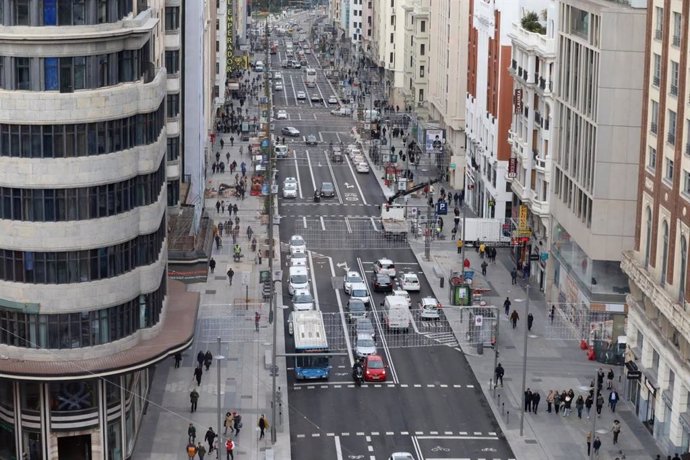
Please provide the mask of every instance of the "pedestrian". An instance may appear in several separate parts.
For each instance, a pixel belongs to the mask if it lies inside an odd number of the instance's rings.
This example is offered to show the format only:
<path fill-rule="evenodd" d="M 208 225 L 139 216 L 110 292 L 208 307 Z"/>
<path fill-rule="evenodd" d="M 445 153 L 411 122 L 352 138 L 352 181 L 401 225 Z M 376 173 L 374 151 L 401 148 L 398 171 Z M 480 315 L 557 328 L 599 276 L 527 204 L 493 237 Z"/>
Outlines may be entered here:
<path fill-rule="evenodd" d="M 600 367 L 597 372 L 597 392 L 600 392 L 602 388 L 603 384 L 604 376 L 604 372 L 602 368 Z"/>
<path fill-rule="evenodd" d="M 588 432 L 586 436 L 587 450 L 587 456 L 589 457 L 591 454 L 591 447 L 592 435 L 592 431 Z"/>
<path fill-rule="evenodd" d="M 486 276 L 487 272 L 487 269 L 488 265 L 486 261 L 487 260 L 484 260 L 481 265 L 482 273 L 483 276 Z"/>
<path fill-rule="evenodd" d="M 253 233 L 252 227 L 248 225 L 247 230 L 247 236 L 249 241 L 251 241 Z"/>
<path fill-rule="evenodd" d="M 609 404 L 611 411 L 615 413 L 616 406 L 619 400 L 619 396 L 616 390 L 614 388 L 610 393 L 608 398 Z"/>
<path fill-rule="evenodd" d="M 601 412 L 604 404 L 604 400 L 601 394 L 599 394 L 597 395 L 596 404 L 596 410 L 597 414 L 600 418 L 601 415 Z"/>
<path fill-rule="evenodd" d="M 600 439 L 597 435 L 597 438 L 596 436 L 592 445 L 594 453 L 598 458 L 599 454 L 599 450 L 602 444 Z"/>
<path fill-rule="evenodd" d="M 482 242 L 479 246 L 479 254 L 482 259 L 485 257 L 486 247 L 485 243 Z"/>
<path fill-rule="evenodd" d="M 517 271 L 514 267 L 511 271 L 511 281 L 512 285 L 516 285 L 517 283 Z"/>
<path fill-rule="evenodd" d="M 215 206 L 217 210 L 218 213 L 220 213 L 220 209 L 221 205 L 220 200 L 218 200 Z"/>
<path fill-rule="evenodd" d="M 561 402 L 561 397 L 559 393 L 555 391 L 554 398 L 554 412 L 557 416 L 559 413 L 560 407 L 562 400 Z"/>
<path fill-rule="evenodd" d="M 503 386 L 503 377 L 505 372 L 503 367 L 502 367 L 501 363 L 498 363 L 497 367 L 495 369 L 495 383 L 494 387 L 497 387 L 500 380 L 500 384 L 502 388 Z"/>
<path fill-rule="evenodd" d="M 222 241 L 219 235 L 215 235 L 216 248 L 219 249 L 222 247 Z"/>
<path fill-rule="evenodd" d="M 203 374 L 202 367 L 200 364 L 199 366 L 195 368 L 194 373 L 194 378 L 196 379 L 198 387 L 200 385 L 202 374 Z"/>
<path fill-rule="evenodd" d="M 681 459 L 678 453 L 675 453 L 674 457 L 670 460 L 681 460 Z"/>
<path fill-rule="evenodd" d="M 618 442 L 618 438 L 621 430 L 621 425 L 619 420 L 615 419 L 612 426 L 611 430 L 613 434 L 613 443 L 615 446 Z"/>
<path fill-rule="evenodd" d="M 226 452 L 226 460 L 234 460 L 234 451 L 235 445 L 233 440 L 229 439 L 227 439 L 225 444 Z"/>
<path fill-rule="evenodd" d="M 457 241 L 456 246 L 457 250 L 457 254 L 461 254 L 462 249 L 463 245 L 463 242 L 461 238 L 460 237 Z"/>
<path fill-rule="evenodd" d="M 197 449 L 196 445 L 192 442 L 189 442 L 186 448 L 187 456 L 188 454 L 189 459 L 194 459 L 197 453 Z"/>
<path fill-rule="evenodd" d="M 509 299 L 509 297 L 506 297 L 506 299 L 504 302 L 503 306 L 504 306 L 505 314 L 508 318 L 509 314 L 509 311 L 511 306 L 511 302 Z"/>
<path fill-rule="evenodd" d="M 179 369 L 182 356 L 181 352 L 176 352 L 174 356 L 174 363 L 175 361 L 174 367 Z"/>
<path fill-rule="evenodd" d="M 591 394 L 589 394 L 585 400 L 585 406 L 587 414 L 587 418 L 589 419 L 590 418 L 590 414 L 593 403 L 593 398 Z"/>
<path fill-rule="evenodd" d="M 198 354 L 197 355 L 197 359 L 198 365 L 200 368 L 203 364 L 205 356 L 204 352 L 200 350 Z"/>
<path fill-rule="evenodd" d="M 227 412 L 225 416 L 224 425 L 224 435 L 228 435 L 227 434 L 228 427 L 232 432 L 233 430 L 233 426 L 234 420 L 233 416 L 231 412 Z"/>
<path fill-rule="evenodd" d="M 225 204 L 224 200 L 222 201 L 221 202 L 221 209 L 220 213 L 223 214 L 225 213 Z M 221 234 L 222 236 L 222 233 Z"/>
<path fill-rule="evenodd" d="M 200 441 L 197 446 L 197 454 L 199 455 L 199 459 L 202 460 L 203 460 L 205 455 L 206 455 L 207 451 L 206 449 Z"/>
<path fill-rule="evenodd" d="M 209 349 L 207 351 L 204 358 L 205 370 L 208 371 L 211 364 L 212 364 L 213 356 Z"/>
<path fill-rule="evenodd" d="M 232 285 L 232 282 L 234 274 L 234 270 L 230 267 L 227 268 L 226 274 L 228 278 L 229 282 L 229 285 Z"/>
<path fill-rule="evenodd" d="M 538 407 L 540 400 L 541 397 L 539 392 L 535 390 L 532 394 L 532 411 L 536 416 L 538 409 Z"/>
<path fill-rule="evenodd" d="M 268 421 L 264 415 L 262 413 L 258 421 L 258 426 L 260 430 L 260 434 L 259 439 L 263 439 L 265 434 L 265 430 L 267 429 L 269 425 Z"/>
<path fill-rule="evenodd" d="M 610 368 L 608 373 L 607 376 L 607 389 L 611 390 L 613 386 L 614 374 L 614 372 L 612 368 Z"/>
<path fill-rule="evenodd" d="M 212 256 L 209 261 L 209 266 L 211 273 L 212 274 L 213 274 L 216 266 L 216 262 L 214 258 Z"/>
<path fill-rule="evenodd" d="M 510 314 L 510 319 L 512 323 L 512 328 L 515 329 L 517 324 L 518 319 L 519 321 L 519 316 L 517 311 L 515 310 L 514 309 L 511 315 Z"/>
<path fill-rule="evenodd" d="M 190 393 L 191 413 L 195 412 L 197 409 L 197 404 L 199 397 L 199 393 L 195 390 L 197 389 L 193 389 Z"/>
<path fill-rule="evenodd" d="M 209 447 L 208 452 L 211 453 L 214 449 L 214 441 L 217 435 L 210 426 L 206 433 L 204 438 L 208 443 Z"/>
<path fill-rule="evenodd" d="M 533 395 L 530 389 L 531 388 L 527 388 L 524 394 L 524 410 L 527 412 L 531 412 L 532 402 L 532 395 Z"/>
<path fill-rule="evenodd" d="M 549 315 L 551 325 L 552 324 L 553 324 L 554 319 L 555 315 L 555 305 L 552 305 Z"/>
<path fill-rule="evenodd" d="M 220 141 L 221 151 L 224 147 L 224 141 L 221 137 Z"/>
<path fill-rule="evenodd" d="M 255 332 L 259 332 L 259 327 L 260 323 L 261 315 L 258 311 L 256 311 L 254 321 L 255 319 Z"/>
<path fill-rule="evenodd" d="M 578 416 L 581 420 L 584 406 L 584 398 L 580 395 L 579 395 L 575 403 Z"/>
<path fill-rule="evenodd" d="M 530 312 L 528 315 L 527 319 L 528 331 L 531 331 L 534 319 L 533 314 Z"/>
<path fill-rule="evenodd" d="M 233 204 L 233 211 L 236 217 L 238 214 L 238 208 L 237 204 Z"/>
<path fill-rule="evenodd" d="M 238 437 L 241 429 L 243 425 L 242 423 L 242 419 L 241 415 L 235 412 L 233 412 L 234 424 L 235 433 L 235 437 Z"/>
<path fill-rule="evenodd" d="M 192 423 L 190 423 L 188 427 L 188 436 L 189 442 L 193 444 L 195 442 L 196 434 L 196 430 Z"/>
<path fill-rule="evenodd" d="M 234 146 L 234 136 L 231 136 L 230 138 L 231 146 Z"/>
<path fill-rule="evenodd" d="M 226 154 L 226 159 L 228 164 L 230 164 L 230 154 L 228 151 Z"/>

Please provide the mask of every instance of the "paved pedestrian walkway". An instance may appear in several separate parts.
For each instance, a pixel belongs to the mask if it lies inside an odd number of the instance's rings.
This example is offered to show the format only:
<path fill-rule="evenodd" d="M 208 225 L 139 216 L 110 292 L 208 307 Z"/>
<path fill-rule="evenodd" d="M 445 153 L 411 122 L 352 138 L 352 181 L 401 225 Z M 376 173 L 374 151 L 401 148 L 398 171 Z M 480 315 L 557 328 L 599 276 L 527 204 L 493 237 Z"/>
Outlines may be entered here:
<path fill-rule="evenodd" d="M 261 215 L 265 198 L 251 195 L 248 189 L 244 200 L 216 193 L 221 183 L 235 185 L 234 175 L 228 171 L 226 153 L 230 154 L 230 162 L 247 163 L 247 177 L 253 172 L 246 142 L 238 142 L 239 135 L 223 134 L 216 141 L 212 156 L 208 161 L 208 175 L 205 204 L 207 212 L 216 224 L 230 220 L 235 224 L 235 217 L 239 216 L 240 231 L 238 238 L 244 256 L 239 264 L 232 261 L 232 237 L 224 230 L 220 249 L 214 243 L 212 256 L 216 262 L 215 272 L 209 274 L 206 282 L 189 285 L 189 289 L 200 292 L 201 298 L 194 345 L 183 353 L 180 367 L 175 369 L 173 360 L 159 364 L 154 372 L 148 406 L 132 459 L 168 460 L 188 458 L 185 449 L 188 441 L 187 430 L 190 423 L 196 427 L 197 442 L 202 442 L 210 426 L 217 432 L 218 418 L 218 390 L 220 381 L 221 435 L 218 443 L 221 447 L 221 458 L 225 460 L 225 436 L 222 426 L 227 411 L 235 411 L 242 415 L 243 427 L 235 438 L 235 458 L 243 460 L 290 459 L 290 452 L 287 385 L 285 359 L 278 359 L 280 396 L 281 402 L 278 420 L 271 420 L 272 382 L 269 370 L 272 339 L 272 326 L 269 322 L 269 306 L 262 296 L 262 286 L 259 280 L 261 270 L 269 270 L 265 252 L 259 265 L 258 252 L 268 248 L 266 217 Z M 220 354 L 224 359 L 215 359 L 209 369 L 205 370 L 198 387 L 193 375 L 197 354 L 208 350 L 216 357 Z M 260 441 L 257 423 L 263 413 L 277 429 L 277 442 L 272 446 L 270 434 Z M 227 163 L 225 172 L 213 174 L 210 169 L 217 150 L 221 152 L 221 160 Z M 258 244 L 257 252 L 252 251 L 246 231 L 247 225 L 251 226 Z M 192 388 L 199 392 L 198 408 L 192 414 L 190 400 Z M 284 353 L 283 327 L 278 327 L 278 353 Z M 275 268 L 280 269 L 280 244 L 276 244 Z M 238 212 L 230 217 L 227 208 L 231 204 L 237 204 Z M 276 286 L 276 305 L 282 305 L 281 290 Z M 235 270 L 231 285 L 226 274 L 228 266 Z M 224 200 L 225 212 L 216 210 L 216 201 Z M 276 320 L 283 325 L 282 311 L 279 307 Z M 258 332 L 255 327 L 255 313 L 260 315 Z M 250 104 L 250 115 L 258 109 Z M 279 242 L 277 226 L 273 237 Z M 230 136 L 236 138 L 232 147 Z M 217 458 L 215 453 L 205 458 Z M 224 148 L 219 147 L 223 138 Z"/>

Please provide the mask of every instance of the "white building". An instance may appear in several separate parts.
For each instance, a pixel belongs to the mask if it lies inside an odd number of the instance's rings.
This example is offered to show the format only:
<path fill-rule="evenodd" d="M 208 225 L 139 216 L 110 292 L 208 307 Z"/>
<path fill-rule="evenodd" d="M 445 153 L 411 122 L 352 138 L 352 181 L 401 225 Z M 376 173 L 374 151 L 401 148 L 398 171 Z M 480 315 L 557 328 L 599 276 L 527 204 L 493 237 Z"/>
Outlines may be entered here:
<path fill-rule="evenodd" d="M 362 39 L 362 35 L 364 27 L 363 18 L 363 0 L 348 0 L 349 7 L 348 9 L 349 13 L 348 28 L 347 30 L 349 39 L 355 51 L 355 55 L 359 54 Z"/>
<path fill-rule="evenodd" d="M 178 207 L 180 203 L 181 161 L 180 156 L 183 144 L 182 121 L 181 105 L 183 96 L 181 87 L 183 46 L 182 41 L 182 23 L 184 15 L 182 2 L 178 0 L 166 0 L 164 24 L 165 30 L 164 42 L 165 50 L 165 67 L 167 71 L 167 89 L 166 130 L 168 135 L 167 144 L 167 193 L 168 207 Z"/>
<path fill-rule="evenodd" d="M 374 28 L 374 33 L 378 35 L 376 40 L 377 50 L 376 54 L 379 67 L 384 69 L 384 73 L 386 85 L 386 93 L 392 106 L 398 105 L 404 108 L 404 98 L 402 92 L 402 88 L 405 83 L 404 78 L 404 66 L 405 12 L 404 8 L 406 0 L 380 1 L 375 7 L 377 19 Z"/>
<path fill-rule="evenodd" d="M 553 152 L 552 132 L 555 110 L 555 102 L 552 90 L 555 76 L 556 44 L 556 34 L 558 7 L 557 0 L 547 0 L 537 9 L 530 11 L 522 9 L 520 21 L 513 24 L 510 34 L 512 48 L 511 75 L 513 79 L 513 90 L 514 100 L 519 99 L 519 104 L 515 102 L 509 140 L 511 147 L 511 157 L 515 170 L 507 173 L 514 195 L 512 207 L 518 211 L 518 217 L 515 221 L 516 227 L 525 226 L 522 230 L 528 240 L 524 247 L 523 260 L 530 261 L 529 254 L 538 254 L 539 260 L 531 261 L 530 275 L 544 289 L 551 231 L 549 202 L 551 190 L 551 165 Z M 536 23 L 521 23 L 530 18 L 530 12 L 540 20 Z M 530 24 L 535 31 L 528 30 Z"/>
<path fill-rule="evenodd" d="M 405 15 L 404 60 L 404 76 L 405 82 L 401 89 L 405 107 L 418 107 L 425 101 L 428 90 L 429 60 L 429 35 L 430 25 L 429 6 L 430 0 L 408 0 L 407 4 L 403 7 Z"/>

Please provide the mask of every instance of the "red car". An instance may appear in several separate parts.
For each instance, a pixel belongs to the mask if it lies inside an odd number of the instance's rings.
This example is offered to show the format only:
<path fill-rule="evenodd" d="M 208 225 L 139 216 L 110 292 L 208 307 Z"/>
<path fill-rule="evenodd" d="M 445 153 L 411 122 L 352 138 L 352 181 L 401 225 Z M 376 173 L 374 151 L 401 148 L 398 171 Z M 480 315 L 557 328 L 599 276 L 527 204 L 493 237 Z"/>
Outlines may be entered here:
<path fill-rule="evenodd" d="M 370 381 L 381 382 L 386 380 L 386 370 L 382 358 L 378 355 L 370 355 L 366 357 L 364 364 L 364 381 Z"/>

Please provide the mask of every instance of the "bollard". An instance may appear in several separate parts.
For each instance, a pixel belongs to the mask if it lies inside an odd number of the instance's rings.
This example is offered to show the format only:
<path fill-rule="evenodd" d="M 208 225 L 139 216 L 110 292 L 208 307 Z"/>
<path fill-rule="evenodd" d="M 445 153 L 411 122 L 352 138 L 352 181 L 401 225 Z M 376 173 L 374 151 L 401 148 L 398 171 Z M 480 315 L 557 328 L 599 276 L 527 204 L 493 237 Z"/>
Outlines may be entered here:
<path fill-rule="evenodd" d="M 444 288 L 444 279 L 445 279 L 444 277 L 440 277 L 440 288 Z"/>
<path fill-rule="evenodd" d="M 505 406 L 504 408 L 505 404 L 503 403 L 501 403 L 501 407 L 502 415 L 505 415 Z"/>
<path fill-rule="evenodd" d="M 508 411 L 507 410 L 506 424 L 509 424 L 509 416 L 510 412 Z"/>
<path fill-rule="evenodd" d="M 500 406 L 501 402 L 500 401 L 501 397 L 500 392 L 498 395 L 498 403 Z"/>

